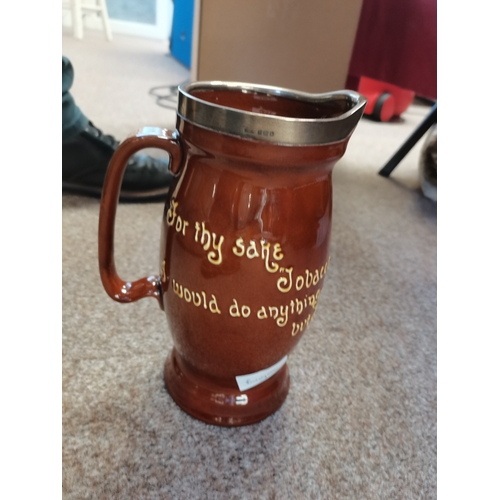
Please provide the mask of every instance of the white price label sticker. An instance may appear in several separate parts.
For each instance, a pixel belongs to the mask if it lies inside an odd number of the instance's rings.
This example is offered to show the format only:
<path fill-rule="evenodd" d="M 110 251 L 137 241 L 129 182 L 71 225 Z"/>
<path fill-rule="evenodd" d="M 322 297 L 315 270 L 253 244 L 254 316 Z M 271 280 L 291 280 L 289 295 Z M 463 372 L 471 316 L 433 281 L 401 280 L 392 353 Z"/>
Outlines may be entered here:
<path fill-rule="evenodd" d="M 244 391 L 254 387 L 262 383 L 270 378 L 275 374 L 283 367 L 287 360 L 287 356 L 283 358 L 275 364 L 268 368 L 251 374 L 236 376 L 236 380 L 240 391 Z"/>

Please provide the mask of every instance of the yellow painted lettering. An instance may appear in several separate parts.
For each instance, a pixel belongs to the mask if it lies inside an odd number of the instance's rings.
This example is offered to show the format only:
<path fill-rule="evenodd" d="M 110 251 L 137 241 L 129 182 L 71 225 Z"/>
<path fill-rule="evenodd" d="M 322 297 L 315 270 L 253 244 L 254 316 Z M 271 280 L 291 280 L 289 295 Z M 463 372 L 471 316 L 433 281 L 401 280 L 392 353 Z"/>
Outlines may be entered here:
<path fill-rule="evenodd" d="M 178 283 L 174 280 L 173 281 L 174 293 L 180 297 L 182 300 L 183 296 L 183 287 Z"/>
<path fill-rule="evenodd" d="M 239 309 L 238 303 L 237 303 L 236 299 L 233 299 L 233 304 L 230 306 L 229 311 L 230 316 L 235 317 L 240 317 L 241 315 Z"/>
<path fill-rule="evenodd" d="M 199 307 L 201 305 L 202 299 L 199 293 L 194 291 L 192 299 L 193 303 L 196 307 Z"/>
<path fill-rule="evenodd" d="M 316 300 L 315 295 L 312 295 L 308 297 L 309 306 L 316 308 Z"/>
<path fill-rule="evenodd" d="M 234 254 L 239 257 L 243 256 L 245 252 L 245 247 L 244 243 L 243 238 L 240 237 L 236 240 L 235 245 L 232 249 Z"/>
<path fill-rule="evenodd" d="M 268 308 L 270 317 L 274 319 L 276 319 L 278 316 L 279 312 L 278 308 L 273 306 L 269 306 Z"/>
<path fill-rule="evenodd" d="M 311 319 L 311 316 L 310 313 L 305 321 L 304 328 L 310 323 Z"/>
<path fill-rule="evenodd" d="M 312 284 L 313 280 L 313 276 L 312 273 L 308 272 L 310 271 L 306 269 L 306 287 L 309 288 Z"/>
<path fill-rule="evenodd" d="M 167 216 L 166 220 L 168 225 L 171 226 L 173 225 L 177 215 L 176 210 L 178 205 L 178 201 L 177 203 L 173 197 L 170 201 L 170 206 L 168 211 L 167 212 Z"/>
<path fill-rule="evenodd" d="M 315 295 L 315 302 L 314 309 L 315 311 L 318 303 L 318 299 L 321 292 L 321 289 L 318 289 Z"/>
<path fill-rule="evenodd" d="M 217 301 L 215 296 L 212 293 L 212 298 L 210 302 L 209 303 L 209 308 L 212 313 L 222 314 L 219 308 L 218 307 Z"/>
<path fill-rule="evenodd" d="M 206 223 L 202 222 L 202 228 L 201 226 L 202 232 L 200 242 L 203 247 L 204 250 L 206 251 L 210 248 L 211 244 L 211 237 L 210 232 L 205 228 L 205 224 Z"/>
<path fill-rule="evenodd" d="M 250 310 L 249 306 L 243 305 L 241 309 L 241 313 L 244 318 L 245 318 L 249 317 L 251 313 L 251 308 Z"/>
<path fill-rule="evenodd" d="M 217 244 L 216 241 L 216 237 L 215 233 L 212 233 L 213 239 L 213 246 L 215 251 L 210 251 L 208 254 L 208 259 L 212 264 L 216 265 L 220 265 L 222 261 L 222 255 L 221 248 L 224 240 L 224 236 L 221 235 L 219 238 L 219 242 Z"/>
<path fill-rule="evenodd" d="M 287 273 L 287 276 L 283 276 L 278 279 L 277 282 L 277 287 L 282 293 L 286 293 L 289 292 L 292 286 L 293 281 L 292 276 L 293 271 L 293 267 L 288 267 L 290 268 L 280 268 L 280 272 L 284 272 Z"/>
<path fill-rule="evenodd" d="M 317 269 L 314 274 L 313 283 L 315 286 L 318 283 L 320 278 L 319 277 L 319 272 Z"/>
<path fill-rule="evenodd" d="M 261 240 L 261 256 L 265 263 L 266 270 L 271 273 L 274 273 L 278 271 L 279 267 L 275 262 L 270 262 L 270 244 L 269 242 L 265 242 L 265 240 Z"/>
<path fill-rule="evenodd" d="M 265 306 L 262 306 L 257 313 L 257 317 L 260 319 L 264 319 L 268 318 L 267 313 Z"/>
<path fill-rule="evenodd" d="M 259 257 L 259 253 L 258 253 L 255 241 L 251 240 L 247 249 L 246 254 L 247 258 L 252 259 L 258 257 Z"/>
<path fill-rule="evenodd" d="M 296 301 L 296 306 L 297 314 L 301 314 L 303 310 L 303 304 L 301 300 L 295 299 Z"/>
<path fill-rule="evenodd" d="M 275 243 L 274 246 L 273 255 L 273 259 L 278 261 L 283 259 L 284 257 L 284 253 L 283 255 L 281 247 L 279 243 Z"/>
<path fill-rule="evenodd" d="M 284 305 L 280 306 L 280 316 L 277 320 L 277 325 L 281 327 L 283 327 L 287 324 L 288 318 L 288 306 L 282 306 Z"/>
<path fill-rule="evenodd" d="M 166 272 L 165 265 L 166 267 L 166 262 L 167 261 L 163 260 L 162 265 L 161 277 L 161 281 L 165 282 L 167 281 Z"/>
<path fill-rule="evenodd" d="M 299 291 L 303 288 L 304 284 L 304 280 L 303 276 L 299 275 L 296 279 L 296 287 L 297 291 Z"/>

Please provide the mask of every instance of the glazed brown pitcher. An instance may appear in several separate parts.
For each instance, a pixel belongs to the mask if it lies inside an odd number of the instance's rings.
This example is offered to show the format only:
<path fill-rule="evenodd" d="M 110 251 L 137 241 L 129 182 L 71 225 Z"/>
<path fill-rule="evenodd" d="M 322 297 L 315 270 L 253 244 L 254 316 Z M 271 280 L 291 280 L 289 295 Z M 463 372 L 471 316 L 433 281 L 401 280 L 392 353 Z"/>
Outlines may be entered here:
<path fill-rule="evenodd" d="M 315 315 L 330 260 L 329 254 L 332 208 L 332 168 L 345 152 L 348 141 L 363 113 L 366 99 L 352 90 L 313 95 L 267 86 L 220 82 L 197 82 L 179 87 L 176 131 L 148 127 L 121 143 L 110 163 L 102 196 L 99 226 L 99 264 L 103 285 L 110 297 L 119 302 L 132 302 L 145 297 L 155 297 L 165 312 L 175 344 L 166 361 L 164 372 L 167 389 L 177 404 L 189 414 L 208 423 L 229 426 L 250 424 L 269 416 L 282 405 L 290 388 L 286 359 Z M 152 146 L 169 152 L 171 172 L 175 175 L 164 209 L 158 274 L 132 282 L 122 280 L 116 273 L 113 252 L 114 226 L 121 181 L 128 159 L 138 151 Z"/>

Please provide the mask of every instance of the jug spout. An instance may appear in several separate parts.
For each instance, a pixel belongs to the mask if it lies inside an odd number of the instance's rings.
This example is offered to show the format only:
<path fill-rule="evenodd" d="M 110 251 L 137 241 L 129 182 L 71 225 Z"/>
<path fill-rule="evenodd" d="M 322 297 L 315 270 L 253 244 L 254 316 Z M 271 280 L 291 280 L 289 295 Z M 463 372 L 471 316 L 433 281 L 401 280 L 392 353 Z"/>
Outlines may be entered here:
<path fill-rule="evenodd" d="M 270 86 L 233 82 L 197 82 L 181 85 L 179 89 L 178 116 L 191 124 L 217 132 L 248 139 L 252 139 L 280 145 L 302 146 L 330 144 L 348 139 L 354 130 L 362 115 L 366 104 L 366 98 L 355 91 L 343 90 L 317 94 L 313 94 Z"/>

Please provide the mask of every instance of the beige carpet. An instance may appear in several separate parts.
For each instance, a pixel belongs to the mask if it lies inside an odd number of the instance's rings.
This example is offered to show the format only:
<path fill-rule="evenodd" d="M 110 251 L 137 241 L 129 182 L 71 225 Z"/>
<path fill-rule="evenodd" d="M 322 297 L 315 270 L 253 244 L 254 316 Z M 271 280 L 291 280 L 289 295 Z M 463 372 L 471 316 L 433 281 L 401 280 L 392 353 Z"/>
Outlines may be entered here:
<path fill-rule="evenodd" d="M 363 119 L 351 140 L 347 153 L 334 169 L 334 226 L 329 270 L 314 320 L 289 359 L 291 386 L 287 401 L 277 413 L 260 423 L 242 428 L 219 428 L 196 421 L 181 411 L 166 392 L 162 377 L 163 363 L 172 343 L 163 313 L 153 300 L 124 305 L 113 302 L 102 289 L 98 272 L 97 251 L 98 200 L 63 195 L 62 225 L 63 245 L 63 493 L 64 499 L 278 499 L 436 499 L 436 204 L 423 197 L 419 189 L 417 167 L 420 142 L 387 180 L 376 173 L 428 111 L 427 107 L 414 105 L 405 113 L 403 122 L 382 124 Z M 168 44 L 118 36 L 109 44 L 100 33 L 87 32 L 82 42 L 63 34 L 63 53 L 73 61 L 76 73 L 74 95 L 80 107 L 96 125 L 121 138 L 143 125 L 174 126 L 175 113 L 158 106 L 148 92 L 149 87 L 181 83 L 189 77 L 187 70 L 165 55 Z M 162 204 L 119 205 L 115 253 L 119 272 L 129 280 L 157 271 Z"/>

